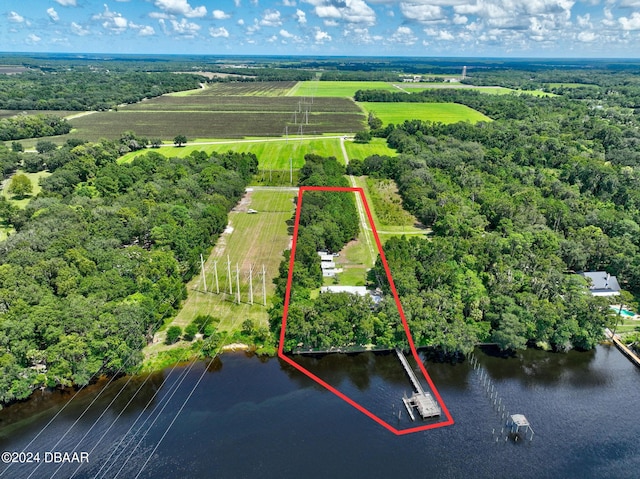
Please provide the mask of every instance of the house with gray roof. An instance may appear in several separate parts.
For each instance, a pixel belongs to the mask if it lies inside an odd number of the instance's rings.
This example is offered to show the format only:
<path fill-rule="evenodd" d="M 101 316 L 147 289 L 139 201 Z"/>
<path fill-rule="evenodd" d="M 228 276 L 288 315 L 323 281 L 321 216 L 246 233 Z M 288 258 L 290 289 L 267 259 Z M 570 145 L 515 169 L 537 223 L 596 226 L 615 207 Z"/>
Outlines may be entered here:
<path fill-rule="evenodd" d="M 620 287 L 616 277 L 611 275 L 605 271 L 597 271 L 595 272 L 584 272 L 580 274 L 587 279 L 589 283 L 589 290 L 593 296 L 613 296 L 620 295 Z"/>

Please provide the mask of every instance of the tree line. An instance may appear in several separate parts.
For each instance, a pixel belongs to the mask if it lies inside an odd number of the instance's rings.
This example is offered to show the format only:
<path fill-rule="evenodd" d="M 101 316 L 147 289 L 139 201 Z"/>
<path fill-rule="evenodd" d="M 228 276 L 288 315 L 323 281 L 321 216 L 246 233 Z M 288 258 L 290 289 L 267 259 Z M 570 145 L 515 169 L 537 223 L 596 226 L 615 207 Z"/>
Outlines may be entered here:
<path fill-rule="evenodd" d="M 120 104 L 136 103 L 145 98 L 152 98 L 167 93 L 198 88 L 199 83 L 208 81 L 205 77 L 194 74 L 176 74 L 167 72 L 153 73 L 129 71 L 114 72 L 108 71 L 56 71 L 50 72 L 30 71 L 14 76 L 0 75 L 0 109 L 15 110 L 70 110 L 77 111 L 114 109 Z"/>
<path fill-rule="evenodd" d="M 66 134 L 70 132 L 72 127 L 67 120 L 55 115 L 30 115 L 23 114 L 12 117 L 0 119 L 0 141 L 18 140 L 28 138 L 36 138 Z"/>

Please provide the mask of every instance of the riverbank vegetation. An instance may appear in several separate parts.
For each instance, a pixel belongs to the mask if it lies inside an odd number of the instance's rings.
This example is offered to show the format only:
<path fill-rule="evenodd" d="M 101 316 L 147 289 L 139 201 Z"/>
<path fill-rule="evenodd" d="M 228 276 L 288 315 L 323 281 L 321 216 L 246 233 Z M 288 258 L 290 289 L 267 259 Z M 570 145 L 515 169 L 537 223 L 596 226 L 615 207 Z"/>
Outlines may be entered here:
<path fill-rule="evenodd" d="M 185 297 L 185 284 L 199 269 L 199 256 L 206 251 L 227 225 L 227 212 L 240 198 L 248 181 L 257 170 L 257 159 L 252 155 L 228 153 L 209 156 L 194 154 L 186 158 L 168 159 L 152 152 L 128 164 L 116 165 L 118 143 L 104 141 L 97 144 L 83 144 L 52 152 L 58 160 L 53 173 L 40 181 L 42 192 L 22 210 L 13 211 L 9 219 L 16 232 L 0 245 L 0 341 L 4 348 L 0 360 L 0 403 L 27 397 L 36 386 L 85 385 L 97 374 L 115 374 L 135 368 L 142 359 L 141 350 L 166 319 L 175 315 Z"/>

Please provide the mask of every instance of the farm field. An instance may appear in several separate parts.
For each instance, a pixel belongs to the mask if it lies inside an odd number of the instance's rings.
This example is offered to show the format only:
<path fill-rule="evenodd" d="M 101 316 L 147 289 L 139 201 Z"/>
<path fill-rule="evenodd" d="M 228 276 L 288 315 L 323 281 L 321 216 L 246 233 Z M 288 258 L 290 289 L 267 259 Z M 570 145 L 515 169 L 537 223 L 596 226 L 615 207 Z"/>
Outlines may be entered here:
<path fill-rule="evenodd" d="M 225 152 L 230 150 L 242 153 L 253 153 L 258 157 L 260 170 L 289 170 L 289 158 L 293 159 L 293 169 L 300 169 L 304 164 L 304 155 L 309 154 L 315 154 L 325 157 L 333 156 L 343 163 L 343 159 L 339 138 L 306 138 L 299 141 L 294 135 L 288 138 L 269 139 L 213 141 L 209 144 L 188 144 L 182 147 L 164 146 L 158 149 L 147 149 L 129 153 L 119 158 L 118 163 L 132 162 L 135 157 L 154 151 L 168 157 L 186 157 L 194 151 L 203 151 L 209 154 L 215 152 Z M 352 141 L 345 141 L 345 147 L 350 158 L 363 159 L 372 155 L 383 155 L 394 156 L 397 152 L 387 146 L 385 139 L 373 138 L 369 144 L 359 144 Z"/>
<path fill-rule="evenodd" d="M 221 96 L 209 96 L 201 94 L 195 94 L 187 97 L 163 96 L 133 104 L 120 107 L 118 111 L 155 112 L 232 112 L 286 113 L 290 114 L 293 122 L 295 112 L 300 115 L 296 118 L 300 120 L 307 110 L 311 113 L 360 113 L 360 110 L 354 102 L 344 98 L 324 98 L 304 99 L 295 97 L 241 96 L 237 95 Z"/>
<path fill-rule="evenodd" d="M 576 88 L 589 87 L 598 88 L 598 85 L 594 84 L 582 83 L 545 83 L 545 86 L 551 88 L 562 88 L 560 87 L 569 88 Z"/>
<path fill-rule="evenodd" d="M 304 164 L 304 155 L 311 153 L 323 156 L 334 156 L 341 161 L 342 156 L 339 138 L 320 138 L 298 140 L 293 136 L 288 139 L 283 138 L 254 140 L 231 140 L 203 145 L 188 145 L 181 147 L 167 146 L 159 149 L 138 151 L 129 153 L 120 158 L 118 162 L 130 162 L 136 157 L 151 151 L 155 151 L 167 157 L 186 157 L 194 151 L 203 151 L 207 153 L 232 151 L 254 153 L 259 161 L 259 168 L 263 170 L 289 170 L 289 158 L 293 159 L 293 169 L 300 169 Z"/>
<path fill-rule="evenodd" d="M 296 86 L 296 81 L 274 81 L 270 82 L 249 82 L 207 83 L 204 89 L 193 90 L 189 90 L 187 95 L 183 92 L 172 93 L 165 96 L 189 96 L 195 95 L 200 96 L 211 96 L 215 97 L 222 96 L 257 96 L 268 97 L 285 96 L 290 90 Z"/>
<path fill-rule="evenodd" d="M 397 89 L 391 83 L 379 81 L 305 81 L 299 83 L 294 93 L 295 96 L 310 97 L 318 98 L 319 97 L 331 97 L 352 98 L 357 90 L 373 90 L 378 89 L 396 91 Z"/>
<path fill-rule="evenodd" d="M 230 214 L 228 232 L 221 236 L 205 263 L 206 278 L 209 291 L 215 291 L 214 270 L 214 261 L 217 260 L 220 294 L 213 292 L 204 292 L 204 283 L 201 275 L 197 275 L 187 284 L 188 297 L 180 311 L 170 325 L 186 326 L 198 315 L 211 315 L 220 319 L 219 331 L 237 330 L 245 319 L 252 319 L 258 326 L 267 326 L 268 317 L 267 308 L 262 305 L 262 278 L 257 274 L 265 264 L 266 278 L 267 305 L 271 304 L 271 298 L 276 288 L 271 280 L 278 275 L 278 268 L 282 258 L 282 253 L 290 246 L 290 238 L 286 221 L 291 219 L 294 209 L 293 198 L 297 194 L 295 189 L 283 190 L 263 190 L 257 189 L 248 194 Z M 145 353 L 149 356 L 168 348 L 163 344 L 165 332 L 160 330 L 153 345 L 147 347 Z M 221 292 L 228 289 L 226 268 L 227 254 L 232 264 L 233 295 Z M 249 295 L 248 275 L 251 265 L 254 265 L 254 302 L 259 304 L 249 305 Z M 235 274 L 236 263 L 240 269 L 241 304 L 234 304 L 236 291 Z M 260 213 L 250 215 L 246 212 L 248 208 L 256 209 Z"/>
<path fill-rule="evenodd" d="M 294 118 L 294 112 L 253 111 L 249 112 L 213 112 L 121 111 L 111 112 L 100 112 L 74 119 L 73 123 L 74 129 L 70 134 L 57 137 L 61 141 L 71 138 L 76 138 L 95 141 L 101 138 L 114 139 L 119 138 L 122 133 L 130 130 L 141 136 L 169 140 L 179 134 L 185 135 L 189 138 L 238 138 L 256 136 L 284 136 L 288 127 L 290 133 L 299 133 L 301 128 L 303 134 L 350 133 L 364 129 L 364 116 L 360 113 L 332 113 L 310 112 L 302 125 L 299 118 Z"/>
<path fill-rule="evenodd" d="M 392 103 L 362 102 L 358 104 L 363 107 L 367 113 L 372 111 L 385 124 L 398 124 L 402 123 L 406 120 L 416 119 L 424 121 L 440 122 L 445 124 L 466 121 L 473 123 L 481 121 L 491 121 L 491 119 L 479 112 L 464 105 L 452 103 Z"/>
<path fill-rule="evenodd" d="M 519 90 L 496 86 L 478 86 L 465 84 L 437 83 L 426 83 L 418 85 L 412 84 L 398 84 L 397 87 L 410 93 L 414 93 L 431 89 L 444 89 L 448 88 L 455 89 L 463 89 L 476 90 L 481 93 L 488 94 L 502 95 L 509 94 L 524 94 L 536 96 L 556 96 L 555 94 L 538 90 Z"/>

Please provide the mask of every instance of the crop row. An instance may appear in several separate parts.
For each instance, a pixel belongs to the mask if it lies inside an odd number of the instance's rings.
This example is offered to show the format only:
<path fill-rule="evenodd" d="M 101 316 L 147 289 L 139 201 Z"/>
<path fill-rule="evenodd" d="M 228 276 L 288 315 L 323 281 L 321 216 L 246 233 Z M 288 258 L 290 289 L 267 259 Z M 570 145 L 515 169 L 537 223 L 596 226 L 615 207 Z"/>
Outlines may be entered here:
<path fill-rule="evenodd" d="M 293 114 L 285 113 L 189 112 L 101 112 L 72 120 L 76 130 L 70 135 L 74 137 L 90 140 L 101 138 L 119 138 L 122 132 L 131 130 L 139 135 L 151 138 L 169 139 L 180 133 L 190 138 L 235 138 L 249 136 L 283 136 L 287 127 L 290 134 L 300 133 L 300 124 L 293 124 Z M 308 122 L 302 125 L 302 134 L 343 133 L 350 133 L 362 130 L 364 118 L 361 113 L 313 113 L 308 116 Z"/>
<path fill-rule="evenodd" d="M 165 111 L 169 112 L 178 111 L 219 111 L 250 112 L 291 112 L 298 111 L 303 113 L 307 111 L 312 112 L 333 112 L 360 113 L 360 109 L 353 101 L 342 98 L 320 98 L 278 97 L 263 97 L 221 96 L 217 97 L 200 95 L 185 96 L 164 96 L 119 108 L 123 111 Z"/>

